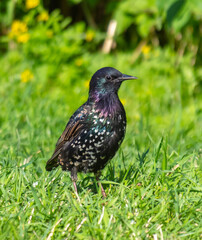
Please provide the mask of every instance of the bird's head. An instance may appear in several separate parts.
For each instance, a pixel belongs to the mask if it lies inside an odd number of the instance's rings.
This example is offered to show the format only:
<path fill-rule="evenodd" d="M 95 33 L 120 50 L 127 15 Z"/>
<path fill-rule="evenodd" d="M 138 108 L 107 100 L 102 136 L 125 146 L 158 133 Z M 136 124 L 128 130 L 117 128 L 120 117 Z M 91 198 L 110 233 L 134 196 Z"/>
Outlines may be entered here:
<path fill-rule="evenodd" d="M 104 67 L 95 72 L 91 79 L 90 84 L 89 95 L 94 95 L 95 93 L 98 94 L 103 95 L 113 93 L 111 92 L 117 93 L 117 92 L 120 87 L 122 82 L 126 80 L 131 80 L 136 79 L 138 78 L 129 75 L 123 74 L 119 71 L 111 67 Z"/>

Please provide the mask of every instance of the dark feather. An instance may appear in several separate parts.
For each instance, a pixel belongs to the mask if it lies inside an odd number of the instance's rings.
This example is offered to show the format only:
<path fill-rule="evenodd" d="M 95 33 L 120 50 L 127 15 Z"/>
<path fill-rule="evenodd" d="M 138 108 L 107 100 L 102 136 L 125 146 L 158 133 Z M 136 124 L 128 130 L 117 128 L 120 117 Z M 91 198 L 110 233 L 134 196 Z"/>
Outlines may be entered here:
<path fill-rule="evenodd" d="M 65 144 L 72 141 L 80 132 L 83 126 L 86 110 L 85 112 L 85 107 L 81 114 L 80 108 L 84 107 L 84 105 L 78 109 L 73 115 L 70 119 L 64 131 L 58 140 L 56 144 L 56 147 L 54 152 L 51 158 L 47 161 L 46 168 L 47 171 L 51 171 L 51 170 L 59 165 L 58 157 L 61 152 L 61 151 Z"/>

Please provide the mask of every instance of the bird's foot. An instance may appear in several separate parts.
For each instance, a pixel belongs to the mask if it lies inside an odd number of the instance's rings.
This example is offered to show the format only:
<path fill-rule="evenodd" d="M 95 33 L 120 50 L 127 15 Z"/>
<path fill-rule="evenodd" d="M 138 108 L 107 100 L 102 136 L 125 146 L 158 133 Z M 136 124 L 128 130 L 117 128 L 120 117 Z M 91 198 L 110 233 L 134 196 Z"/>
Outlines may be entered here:
<path fill-rule="evenodd" d="M 102 173 L 99 172 L 95 173 L 96 180 L 98 184 L 101 189 L 101 194 L 102 192 L 103 199 L 107 197 L 105 196 L 107 196 L 103 187 L 100 181 L 99 180 L 101 174 Z"/>
<path fill-rule="evenodd" d="M 99 187 L 100 185 L 102 195 L 103 197 L 103 199 L 107 197 L 106 193 L 101 183 L 102 182 L 98 182 Z"/>
<path fill-rule="evenodd" d="M 77 182 L 73 181 L 74 191 L 75 189 L 75 194 L 80 205 L 81 207 L 81 203 L 80 198 L 78 194 L 76 183 Z"/>

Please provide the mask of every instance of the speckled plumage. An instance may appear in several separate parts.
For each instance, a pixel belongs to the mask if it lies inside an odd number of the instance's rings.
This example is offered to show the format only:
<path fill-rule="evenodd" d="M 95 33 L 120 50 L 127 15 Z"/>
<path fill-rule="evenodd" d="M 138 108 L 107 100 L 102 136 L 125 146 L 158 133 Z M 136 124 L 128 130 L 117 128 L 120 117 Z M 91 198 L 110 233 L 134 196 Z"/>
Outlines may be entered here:
<path fill-rule="evenodd" d="M 46 168 L 49 171 L 61 164 L 62 169 L 65 170 L 71 171 L 71 176 L 73 181 L 77 181 L 77 172 L 94 172 L 95 174 L 104 168 L 107 163 L 115 154 L 123 140 L 125 134 L 126 124 L 126 117 L 124 108 L 118 97 L 117 93 L 122 81 L 136 78 L 124 74 L 113 68 L 108 67 L 98 70 L 92 77 L 90 84 L 89 97 L 86 103 L 83 104 L 71 117 L 63 133 L 56 144 L 56 148 L 51 158 L 47 163 Z"/>

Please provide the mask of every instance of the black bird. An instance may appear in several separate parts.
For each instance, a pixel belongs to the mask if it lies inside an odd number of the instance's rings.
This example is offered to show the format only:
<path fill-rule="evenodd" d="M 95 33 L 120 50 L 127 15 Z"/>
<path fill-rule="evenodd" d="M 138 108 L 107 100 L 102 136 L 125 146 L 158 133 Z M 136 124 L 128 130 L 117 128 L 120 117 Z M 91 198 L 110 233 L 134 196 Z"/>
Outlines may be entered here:
<path fill-rule="evenodd" d="M 71 172 L 71 176 L 76 193 L 77 195 L 77 189 L 76 185 L 77 177 L 77 172 L 92 172 L 96 175 L 97 182 L 99 179 L 100 170 L 102 170 L 110 159 L 112 159 L 120 146 L 124 138 L 126 126 L 126 116 L 124 108 L 118 97 L 118 91 L 123 81 L 128 80 L 136 79 L 136 77 L 126 75 L 115 69 L 110 67 L 106 67 L 98 70 L 92 77 L 90 84 L 89 95 L 88 99 L 72 116 L 66 126 L 65 130 L 57 141 L 56 148 L 52 156 L 48 161 L 46 165 L 46 170 L 50 171 L 61 164 L 62 170 L 67 170 Z M 98 182 L 101 189 L 104 198 L 106 195 L 101 183 Z"/>

